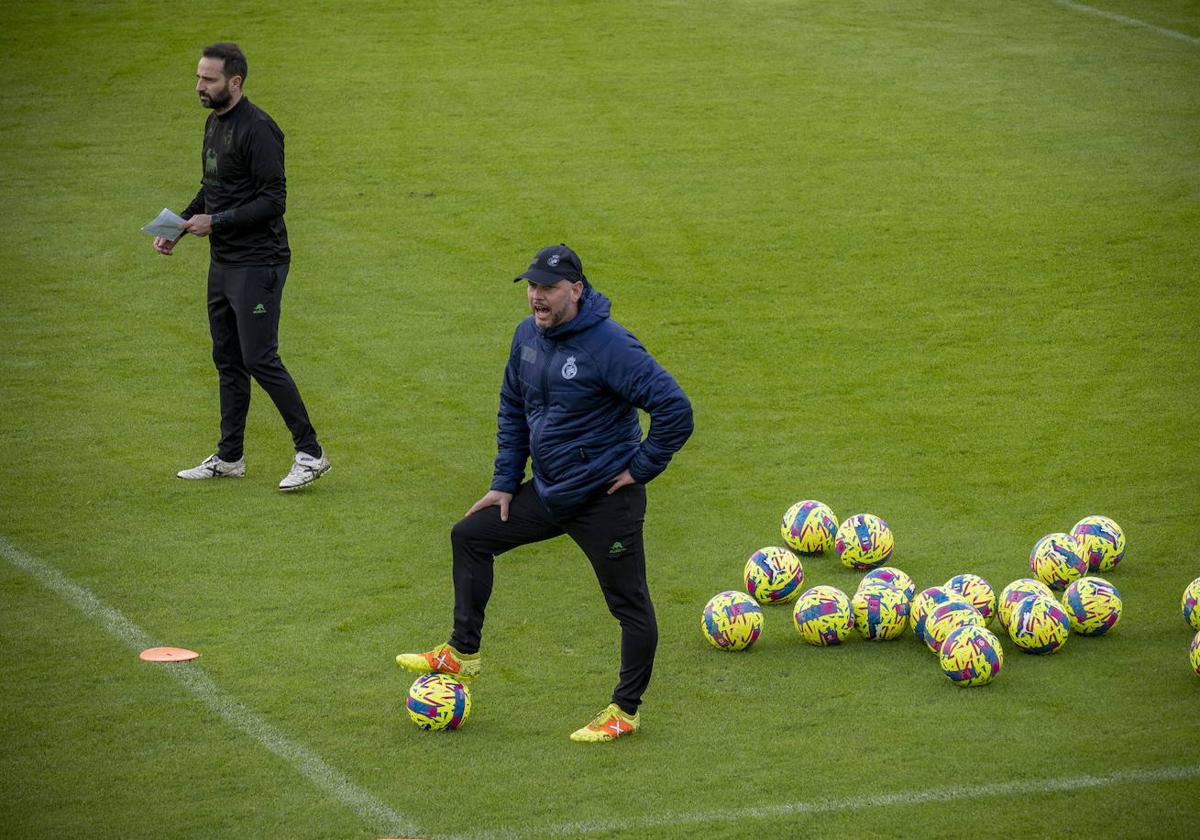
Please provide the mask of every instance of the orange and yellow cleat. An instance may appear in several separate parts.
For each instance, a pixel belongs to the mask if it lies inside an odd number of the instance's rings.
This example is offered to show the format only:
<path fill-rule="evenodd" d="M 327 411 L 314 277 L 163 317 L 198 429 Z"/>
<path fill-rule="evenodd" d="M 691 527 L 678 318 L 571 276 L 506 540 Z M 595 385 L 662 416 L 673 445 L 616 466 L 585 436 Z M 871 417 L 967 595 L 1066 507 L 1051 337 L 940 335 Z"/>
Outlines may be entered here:
<path fill-rule="evenodd" d="M 621 710 L 615 703 L 611 703 L 586 726 L 572 733 L 570 737 L 572 741 L 589 743 L 606 742 L 618 739 L 634 732 L 640 728 L 640 720 L 638 712 L 630 716 Z"/>
<path fill-rule="evenodd" d="M 427 652 L 399 654 L 396 658 L 397 664 L 407 669 L 423 673 L 432 672 L 446 674 L 469 680 L 479 675 L 481 670 L 481 659 L 478 653 L 470 655 L 463 654 L 447 643 Z"/>

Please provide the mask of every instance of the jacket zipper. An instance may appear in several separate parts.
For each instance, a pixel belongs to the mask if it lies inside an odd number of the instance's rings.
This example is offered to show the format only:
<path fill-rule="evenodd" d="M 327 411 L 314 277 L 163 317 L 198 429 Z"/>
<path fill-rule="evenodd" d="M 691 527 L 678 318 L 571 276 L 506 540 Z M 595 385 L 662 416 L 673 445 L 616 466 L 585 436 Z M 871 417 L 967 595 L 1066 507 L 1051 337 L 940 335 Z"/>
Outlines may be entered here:
<path fill-rule="evenodd" d="M 554 345 L 543 337 L 542 342 L 544 353 L 548 346 L 549 350 L 546 354 L 546 362 L 542 367 L 541 375 L 542 397 L 542 416 L 532 442 L 532 451 L 535 461 L 541 463 L 537 455 L 539 448 L 541 434 L 547 419 L 549 408 L 549 377 L 550 363 L 554 355 Z M 546 475 L 547 479 L 553 480 L 553 477 Z"/>

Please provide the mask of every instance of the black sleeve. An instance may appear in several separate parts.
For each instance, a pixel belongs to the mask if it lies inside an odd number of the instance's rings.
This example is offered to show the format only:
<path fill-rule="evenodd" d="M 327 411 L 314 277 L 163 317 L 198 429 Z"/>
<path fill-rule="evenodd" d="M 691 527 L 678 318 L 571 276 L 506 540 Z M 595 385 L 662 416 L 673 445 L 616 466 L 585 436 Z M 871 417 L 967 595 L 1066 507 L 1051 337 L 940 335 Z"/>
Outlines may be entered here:
<path fill-rule="evenodd" d="M 196 195 L 184 211 L 180 215 L 186 221 L 195 215 L 203 212 L 205 208 L 204 189 L 203 184 Z"/>
<path fill-rule="evenodd" d="M 223 212 L 225 224 L 231 227 L 244 227 L 257 226 L 283 215 L 286 209 L 286 181 L 284 165 L 284 147 L 282 131 L 267 121 L 257 120 L 248 129 L 246 141 L 247 160 L 256 191 L 254 197 L 246 203 Z"/>

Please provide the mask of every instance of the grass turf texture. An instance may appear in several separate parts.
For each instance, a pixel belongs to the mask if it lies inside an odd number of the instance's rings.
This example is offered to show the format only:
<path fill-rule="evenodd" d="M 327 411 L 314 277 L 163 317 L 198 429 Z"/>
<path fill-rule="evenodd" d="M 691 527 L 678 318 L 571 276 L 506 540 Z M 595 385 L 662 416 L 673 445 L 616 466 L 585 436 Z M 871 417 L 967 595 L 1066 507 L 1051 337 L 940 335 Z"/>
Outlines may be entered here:
<path fill-rule="evenodd" d="M 859 836 L 1188 835 L 1200 814 L 1195 779 L 672 826 L 671 818 L 795 802 L 1196 764 L 1200 733 L 1178 597 L 1196 574 L 1198 355 L 1200 47 L 1048 2 L 730 3 L 419 5 L 360 3 L 344 14 L 297 2 L 282 16 L 215 3 L 201 17 L 131 4 L 20 4 L 5 12 L 1 140 L 0 533 L 94 592 L 164 643 L 193 647 L 217 684 L 429 834 L 596 832 L 605 836 L 784 836 L 800 831 Z M 501 559 L 472 716 L 462 732 L 439 737 L 412 728 L 401 707 L 409 682 L 390 656 L 444 639 L 450 619 L 448 529 L 490 477 L 497 382 L 524 294 L 509 282 L 540 244 L 572 244 L 622 320 L 675 374 L 696 405 L 697 434 L 651 491 L 647 541 L 662 640 L 641 734 L 611 747 L 580 748 L 565 737 L 605 703 L 616 671 L 616 634 L 583 557 L 565 540 L 527 548 Z M 377 837 L 391 829 L 363 821 L 10 563 L 0 564 L 0 834 L 44 838 L 86 825 L 93 837 Z M 804 496 L 888 518 L 897 536 L 896 564 L 923 588 L 969 570 L 1001 586 L 1021 575 L 1034 540 L 1093 512 L 1114 516 L 1130 537 L 1128 560 L 1109 577 L 1125 599 L 1125 618 L 1108 638 L 1074 638 L 1054 658 L 1027 658 L 1007 643 L 1004 674 L 985 690 L 955 689 L 917 641 L 810 649 L 797 640 L 786 608 L 768 608 L 761 641 L 745 656 L 713 652 L 696 629 L 706 599 L 737 584 L 746 556 L 777 539 L 778 516 Z M 336 466 L 311 492 L 283 497 L 273 490 L 292 456 L 287 433 L 257 387 L 248 430 L 246 480 L 195 485 L 171 477 L 212 451 L 218 410 L 202 301 L 206 245 L 188 240 L 164 260 L 136 228 L 165 204 L 180 209 L 196 189 L 203 112 L 189 91 L 200 45 L 237 38 L 250 56 L 248 91 L 286 130 L 293 251 L 280 345 Z M 1103 9 L 1200 38 L 1195 3 L 1106 1 Z M 853 589 L 859 578 L 829 558 L 806 561 L 807 581 Z"/>

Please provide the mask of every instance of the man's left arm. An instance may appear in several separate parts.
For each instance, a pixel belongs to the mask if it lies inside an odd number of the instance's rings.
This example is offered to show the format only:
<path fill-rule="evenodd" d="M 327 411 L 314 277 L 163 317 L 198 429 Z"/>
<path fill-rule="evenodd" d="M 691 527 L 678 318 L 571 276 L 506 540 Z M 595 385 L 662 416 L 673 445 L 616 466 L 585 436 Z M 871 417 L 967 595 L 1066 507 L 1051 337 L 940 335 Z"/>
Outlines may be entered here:
<path fill-rule="evenodd" d="M 625 342 L 613 347 L 608 377 L 611 387 L 626 400 L 651 416 L 649 429 L 628 467 L 629 476 L 638 483 L 646 484 L 665 470 L 672 457 L 690 437 L 694 427 L 691 403 L 671 374 L 662 367 L 637 340 L 630 335 Z"/>

